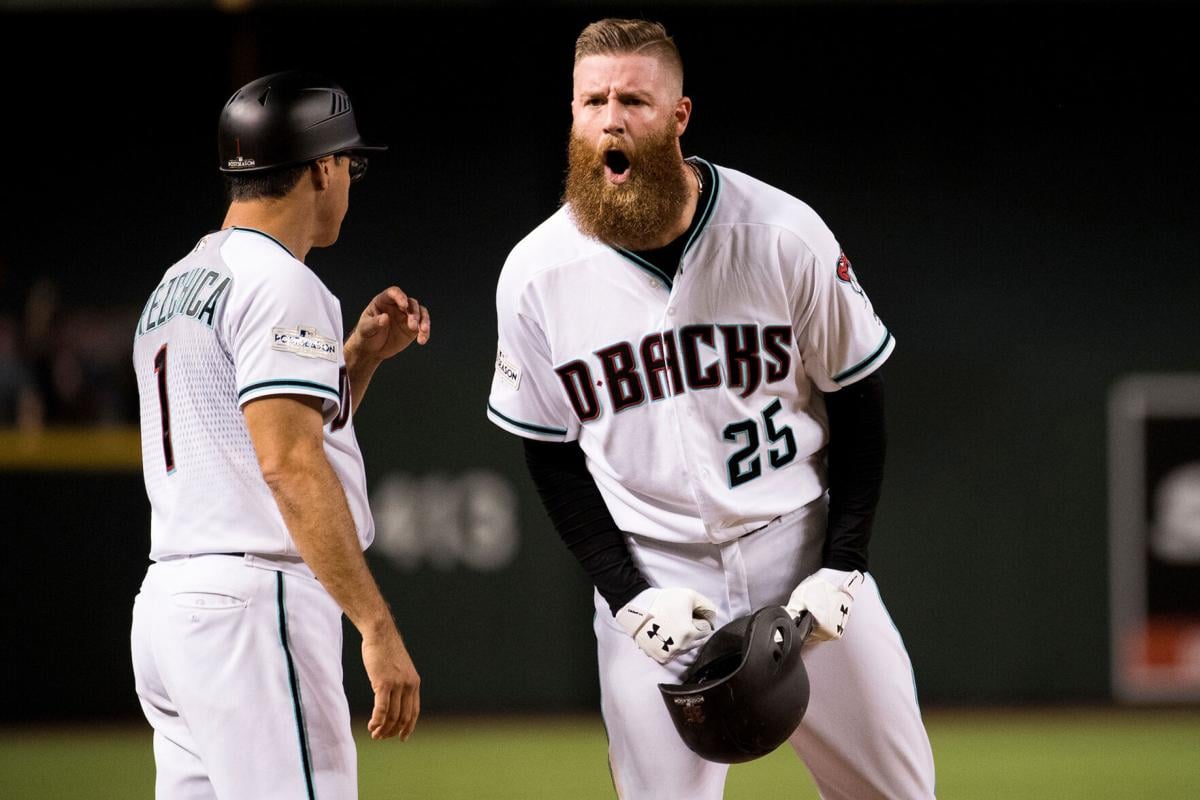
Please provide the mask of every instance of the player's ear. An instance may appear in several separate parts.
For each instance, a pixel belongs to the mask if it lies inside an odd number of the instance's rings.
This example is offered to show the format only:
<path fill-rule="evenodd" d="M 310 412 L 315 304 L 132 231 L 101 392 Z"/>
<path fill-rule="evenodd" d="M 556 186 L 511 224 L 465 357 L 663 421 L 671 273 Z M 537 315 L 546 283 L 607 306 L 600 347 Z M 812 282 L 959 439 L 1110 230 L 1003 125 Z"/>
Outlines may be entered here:
<path fill-rule="evenodd" d="M 311 162 L 309 172 L 309 176 L 313 183 L 314 189 L 321 190 L 327 189 L 330 183 L 332 177 L 331 173 L 334 157 L 332 156 L 327 156 Z"/>
<path fill-rule="evenodd" d="M 682 136 L 688 124 L 692 110 L 692 102 L 689 97 L 683 96 L 677 102 L 674 113 L 676 124 L 676 136 Z"/>

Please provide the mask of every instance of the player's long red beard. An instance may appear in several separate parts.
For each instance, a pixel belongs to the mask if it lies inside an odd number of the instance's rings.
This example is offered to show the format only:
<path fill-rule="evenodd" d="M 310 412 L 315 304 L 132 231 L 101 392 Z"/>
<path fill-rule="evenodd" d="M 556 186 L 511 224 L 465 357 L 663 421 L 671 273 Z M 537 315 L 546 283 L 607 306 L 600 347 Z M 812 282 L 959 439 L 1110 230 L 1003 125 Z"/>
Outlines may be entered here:
<path fill-rule="evenodd" d="M 605 177 L 604 142 L 590 143 L 571 133 L 569 145 L 569 167 L 563 199 L 570 205 L 570 214 L 583 233 L 605 243 L 633 250 L 642 250 L 665 245 L 661 237 L 679 223 L 688 199 L 688 188 L 672 119 L 663 130 L 639 142 L 635 151 L 625 153 L 630 159 L 630 176 L 624 184 L 613 185 Z"/>

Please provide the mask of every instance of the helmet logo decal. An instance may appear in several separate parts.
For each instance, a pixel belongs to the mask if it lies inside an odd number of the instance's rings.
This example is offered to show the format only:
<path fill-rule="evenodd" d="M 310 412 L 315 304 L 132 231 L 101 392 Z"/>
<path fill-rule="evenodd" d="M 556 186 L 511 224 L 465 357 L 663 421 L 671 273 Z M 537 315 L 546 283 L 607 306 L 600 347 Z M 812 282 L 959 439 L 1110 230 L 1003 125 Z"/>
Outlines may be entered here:
<path fill-rule="evenodd" d="M 706 719 L 703 706 L 706 698 L 698 696 L 693 696 L 677 697 L 673 699 L 674 705 L 679 706 L 684 721 L 689 724 L 702 724 Z"/>
<path fill-rule="evenodd" d="M 254 159 L 247 159 L 242 157 L 240 150 L 240 137 L 235 137 L 234 141 L 235 147 L 235 158 L 229 159 L 226 163 L 228 169 L 239 169 L 256 166 Z"/>

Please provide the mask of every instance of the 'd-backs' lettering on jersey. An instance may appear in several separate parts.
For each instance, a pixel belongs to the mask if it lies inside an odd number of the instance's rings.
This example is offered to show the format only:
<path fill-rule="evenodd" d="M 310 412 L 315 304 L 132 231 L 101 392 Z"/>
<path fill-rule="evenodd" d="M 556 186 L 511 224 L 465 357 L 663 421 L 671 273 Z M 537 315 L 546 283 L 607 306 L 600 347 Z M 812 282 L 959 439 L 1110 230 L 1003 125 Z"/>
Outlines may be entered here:
<path fill-rule="evenodd" d="M 368 503 L 364 468 L 351 421 L 349 390 L 341 344 L 342 322 L 340 304 L 319 278 L 272 237 L 252 229 L 230 228 L 203 237 L 190 254 L 170 268 L 148 298 L 136 328 L 133 357 L 140 395 L 143 471 L 151 508 L 151 558 L 155 560 L 196 553 L 237 552 L 294 556 L 298 554 L 260 468 L 241 410 L 250 400 L 275 395 L 305 395 L 321 399 L 325 416 L 324 449 L 346 492 L 362 547 L 370 545 L 374 530 Z"/>
<path fill-rule="evenodd" d="M 709 176 L 697 213 L 702 221 L 684 251 L 679 270 L 671 276 L 632 253 L 602 245 L 580 233 L 564 206 L 512 249 L 496 289 L 499 342 L 487 416 L 496 424 L 521 436 L 548 441 L 579 441 L 590 470 L 619 528 L 665 541 L 727 541 L 819 497 L 825 490 L 824 460 L 827 426 L 822 392 L 833 392 L 870 374 L 891 355 L 895 340 L 877 316 L 832 233 L 808 205 L 747 175 L 693 159 Z"/>

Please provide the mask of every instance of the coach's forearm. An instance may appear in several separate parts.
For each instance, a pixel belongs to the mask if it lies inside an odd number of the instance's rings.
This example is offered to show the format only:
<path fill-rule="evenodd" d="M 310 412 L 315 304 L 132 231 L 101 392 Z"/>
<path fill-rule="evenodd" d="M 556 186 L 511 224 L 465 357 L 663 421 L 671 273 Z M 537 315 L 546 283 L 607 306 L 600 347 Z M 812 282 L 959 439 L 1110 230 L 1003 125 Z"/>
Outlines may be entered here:
<path fill-rule="evenodd" d="M 290 454 L 285 462 L 264 469 L 264 475 L 301 557 L 365 638 L 387 633 L 395 627 L 390 611 L 377 586 L 364 557 L 342 485 L 323 453 Z"/>

